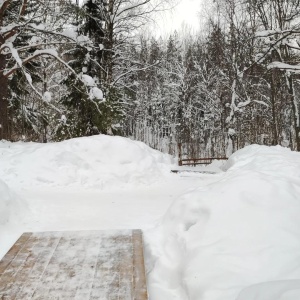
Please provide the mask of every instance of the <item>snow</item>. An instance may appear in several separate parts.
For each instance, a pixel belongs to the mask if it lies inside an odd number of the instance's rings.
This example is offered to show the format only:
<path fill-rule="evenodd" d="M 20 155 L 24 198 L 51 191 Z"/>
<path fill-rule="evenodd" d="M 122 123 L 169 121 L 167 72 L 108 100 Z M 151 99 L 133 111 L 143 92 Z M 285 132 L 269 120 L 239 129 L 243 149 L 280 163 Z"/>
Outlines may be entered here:
<path fill-rule="evenodd" d="M 253 145 L 240 150 L 231 156 L 227 162 L 217 161 L 210 166 L 186 167 L 179 168 L 174 165 L 171 157 L 149 148 L 145 144 L 120 137 L 99 135 L 50 144 L 0 142 L 0 258 L 24 231 L 59 231 L 127 229 L 140 228 L 144 230 L 145 253 L 150 300 L 232 300 L 293 300 L 299 298 L 300 284 L 300 154 L 279 146 L 273 147 Z M 187 171 L 175 175 L 169 171 L 175 168 Z M 206 173 L 191 173 L 192 169 Z"/>
<path fill-rule="evenodd" d="M 32 83 L 32 78 L 30 74 L 26 72 L 23 73 L 25 74 L 27 80 L 31 85 Z"/>
<path fill-rule="evenodd" d="M 64 35 L 64 36 L 74 40 L 76 40 L 77 36 L 77 28 L 75 27 L 73 28 L 69 28 L 64 30 L 61 34 Z"/>
<path fill-rule="evenodd" d="M 140 142 L 135 142 L 125 138 L 119 137 L 112 137 L 104 135 L 90 137 L 73 139 L 58 143 L 39 144 L 37 143 L 26 143 L 20 142 L 16 143 L 0 142 L 0 178 L 4 178 L 9 185 L 21 187 L 22 186 L 39 188 L 50 187 L 58 187 L 73 186 L 98 189 L 121 188 L 127 188 L 131 185 L 145 184 L 147 185 L 161 180 L 170 170 L 171 157 L 150 148 Z"/>
<path fill-rule="evenodd" d="M 15 60 L 20 67 L 22 67 L 22 61 L 19 56 L 17 49 L 14 48 L 12 43 L 11 42 L 7 42 L 9 43 L 6 43 L 6 46 L 9 48 L 12 55 Z"/>
<path fill-rule="evenodd" d="M 17 197 L 1 179 L 0 182 L 0 196 L 1 194 L 0 203 L 0 226 L 2 226 L 8 223 L 9 222 L 15 222 L 18 218 L 20 214 L 21 208 L 21 203 Z"/>
<path fill-rule="evenodd" d="M 74 139 L 58 143 L 51 143 L 47 144 L 0 141 L 0 258 L 4 255 L 20 235 L 25 231 L 87 230 L 149 228 L 156 223 L 157 218 L 161 217 L 179 191 L 190 185 L 190 181 L 173 188 L 174 180 L 179 178 L 175 175 L 170 177 L 171 157 L 149 148 L 145 144 L 120 137 L 113 137 L 100 135 L 91 137 Z"/>
<path fill-rule="evenodd" d="M 266 37 L 274 35 L 281 32 L 280 30 L 263 30 L 265 31 L 260 31 L 256 32 L 255 36 L 258 37 Z"/>
<path fill-rule="evenodd" d="M 89 38 L 85 36 L 81 35 L 77 37 L 77 42 L 82 44 L 87 43 L 89 42 Z"/>
<path fill-rule="evenodd" d="M 51 103 L 52 97 L 52 93 L 48 91 L 46 91 L 43 95 L 43 100 L 49 103 L 50 101 Z"/>
<path fill-rule="evenodd" d="M 100 89 L 96 87 L 92 87 L 90 90 L 89 96 L 90 94 L 90 99 L 95 99 L 102 100 L 103 98 L 103 93 Z"/>
<path fill-rule="evenodd" d="M 228 131 L 228 135 L 233 136 L 236 134 L 235 130 L 233 128 L 229 128 Z"/>
<path fill-rule="evenodd" d="M 5 33 L 11 31 L 15 26 L 16 28 L 17 24 L 12 22 L 13 23 L 8 24 L 10 25 L 5 26 L 1 26 L 0 31 L 0 33 Z"/>
<path fill-rule="evenodd" d="M 94 79 L 90 76 L 86 74 L 83 74 L 82 77 L 82 81 L 86 86 L 91 87 L 92 87 L 96 85 Z"/>
<path fill-rule="evenodd" d="M 259 104 L 263 105 L 267 107 L 269 107 L 269 105 L 263 101 L 259 100 L 253 100 L 253 102 L 255 102 Z"/>
<path fill-rule="evenodd" d="M 195 189 L 181 196 L 173 203 L 159 225 L 147 234 L 147 264 L 150 271 L 148 279 L 151 299 L 159 300 L 180 299 L 226 300 L 236 299 L 243 289 L 239 299 L 247 300 L 272 299 L 293 299 L 273 297 L 284 292 L 288 295 L 299 295 L 300 283 L 289 281 L 300 278 L 300 262 L 299 258 L 300 248 L 300 154 L 281 147 L 270 147 L 253 145 L 245 148 L 232 155 L 225 167 L 227 171 L 218 175 L 216 182 Z M 280 281 L 281 289 L 276 282 L 266 287 L 261 283 Z"/>
<path fill-rule="evenodd" d="M 45 31 L 45 24 L 37 24 L 31 23 L 27 25 L 29 25 L 29 26 L 35 29 L 43 31 L 44 29 Z"/>
<path fill-rule="evenodd" d="M 41 55 L 45 54 L 43 55 L 50 55 L 56 57 L 58 57 L 58 53 L 57 53 L 56 49 L 45 49 L 43 50 L 36 50 L 33 54 L 33 56 Z"/>
<path fill-rule="evenodd" d="M 62 115 L 60 119 L 60 121 L 64 124 L 68 123 L 67 122 L 67 117 L 64 115 Z"/>
<path fill-rule="evenodd" d="M 86 74 L 82 74 L 81 77 L 82 82 L 88 87 L 90 88 L 89 93 L 89 97 L 91 100 L 95 99 L 102 100 L 103 98 L 103 92 L 97 87 L 95 82 L 93 78 L 90 76 Z M 83 71 L 84 73 L 84 70 Z"/>
<path fill-rule="evenodd" d="M 300 280 L 283 280 L 281 281 L 273 281 L 255 285 L 249 287 L 243 290 L 240 294 L 237 300 L 275 300 L 273 299 L 280 300 L 294 300 L 300 298 Z"/>
<path fill-rule="evenodd" d="M 0 246 L 1 244 L 0 253 L 0 258 L 8 250 L 11 245 L 15 240 L 15 236 L 21 233 L 20 227 L 24 221 L 26 216 L 30 213 L 27 203 L 24 199 L 20 199 L 8 186 L 5 182 L 0 179 Z"/>
<path fill-rule="evenodd" d="M 269 69 L 273 69 L 288 70 L 296 72 L 296 73 L 300 71 L 300 66 L 299 64 L 295 65 L 291 65 L 289 64 L 276 61 L 275 61 L 271 63 L 270 63 L 267 68 Z"/>

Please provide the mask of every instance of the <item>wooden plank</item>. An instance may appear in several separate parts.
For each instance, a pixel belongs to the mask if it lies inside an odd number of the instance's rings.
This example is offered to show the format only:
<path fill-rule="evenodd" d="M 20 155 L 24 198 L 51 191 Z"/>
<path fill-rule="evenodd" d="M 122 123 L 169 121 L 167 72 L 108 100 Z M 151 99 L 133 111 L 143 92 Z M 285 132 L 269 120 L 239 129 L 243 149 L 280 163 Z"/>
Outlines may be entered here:
<path fill-rule="evenodd" d="M 35 235 L 38 241 L 38 243 L 33 250 L 35 254 L 35 258 L 34 263 L 28 273 L 24 275 L 24 280 L 22 281 L 18 280 L 17 282 L 20 286 L 17 296 L 18 299 L 32 299 L 35 292 L 37 288 L 41 283 L 43 277 L 55 250 L 61 239 L 62 233 L 56 233 L 58 234 L 44 235 Z"/>
<path fill-rule="evenodd" d="M 148 300 L 143 253 L 142 232 L 138 230 L 108 231 L 61 232 L 27 233 L 22 235 L 0 263 L 0 299 L 46 299 L 67 299 L 134 300 Z"/>
<path fill-rule="evenodd" d="M 140 230 L 133 230 L 132 236 L 133 240 L 133 254 L 134 276 L 134 280 L 133 282 L 134 286 L 133 291 L 134 289 L 134 295 L 133 299 L 140 300 L 144 300 L 148 299 L 147 290 L 146 279 L 144 261 L 143 250 L 143 246 L 142 231 Z"/>
<path fill-rule="evenodd" d="M 36 258 L 35 253 L 33 250 L 35 246 L 36 246 L 38 242 L 38 238 L 31 234 L 29 238 L 26 242 L 23 247 L 21 247 L 19 251 L 5 270 L 1 273 L 0 282 L 0 295 L 3 295 L 9 299 L 16 299 L 18 293 L 20 289 L 23 281 L 27 280 L 27 276 L 35 262 Z"/>

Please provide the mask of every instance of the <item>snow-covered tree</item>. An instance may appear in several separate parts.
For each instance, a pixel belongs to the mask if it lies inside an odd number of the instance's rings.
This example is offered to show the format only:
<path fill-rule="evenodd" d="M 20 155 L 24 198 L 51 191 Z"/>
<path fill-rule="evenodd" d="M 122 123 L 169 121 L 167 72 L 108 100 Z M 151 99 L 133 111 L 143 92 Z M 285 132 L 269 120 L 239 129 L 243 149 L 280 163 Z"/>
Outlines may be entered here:
<path fill-rule="evenodd" d="M 49 91 L 45 90 L 45 86 L 36 85 L 30 71 L 29 65 L 43 57 L 54 59 L 68 70 L 68 74 L 73 74 L 79 78 L 72 69 L 59 54 L 59 49 L 67 44 L 85 46 L 90 42 L 85 36 L 78 36 L 75 29 L 66 25 L 66 19 L 61 16 L 67 17 L 66 11 L 59 11 L 62 4 L 68 4 L 66 0 L 60 0 L 60 5 L 51 0 L 39 1 L 21 0 L 0 0 L 0 84 L 1 88 L 0 93 L 0 139 L 9 139 L 11 136 L 10 128 L 9 103 L 9 81 L 16 72 L 21 72 L 34 94 L 44 101 L 45 105 L 57 110 L 51 103 Z M 86 91 L 90 92 L 94 87 L 86 86 Z"/>
<path fill-rule="evenodd" d="M 257 54 L 258 58 L 257 60 L 259 64 L 265 64 L 271 73 L 271 98 L 274 105 L 279 94 L 278 85 L 282 84 L 286 86 L 288 97 L 290 100 L 292 111 L 293 124 L 297 150 L 300 151 L 300 105 L 299 96 L 296 95 L 296 88 L 299 70 L 300 54 L 299 38 L 300 34 L 300 28 L 299 24 L 300 18 L 300 5 L 299 1 L 292 0 L 288 1 L 278 0 L 257 0 L 249 2 L 249 4 L 258 17 L 258 26 L 255 37 L 264 45 Z M 274 129 L 277 135 L 279 135 L 279 130 L 277 125 Z M 274 109 L 274 118 L 278 112 Z"/>

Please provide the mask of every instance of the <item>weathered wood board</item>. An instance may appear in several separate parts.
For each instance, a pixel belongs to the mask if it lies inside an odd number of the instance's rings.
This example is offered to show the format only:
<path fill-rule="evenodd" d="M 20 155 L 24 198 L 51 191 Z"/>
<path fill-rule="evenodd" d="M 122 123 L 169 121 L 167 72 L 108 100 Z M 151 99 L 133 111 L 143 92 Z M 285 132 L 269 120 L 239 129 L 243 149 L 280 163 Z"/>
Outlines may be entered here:
<path fill-rule="evenodd" d="M 0 262 L 0 300 L 51 299 L 74 299 L 83 300 L 87 299 L 110 300 L 148 300 L 144 264 L 142 234 L 141 230 L 127 230 L 123 231 L 93 231 L 24 233 Z"/>

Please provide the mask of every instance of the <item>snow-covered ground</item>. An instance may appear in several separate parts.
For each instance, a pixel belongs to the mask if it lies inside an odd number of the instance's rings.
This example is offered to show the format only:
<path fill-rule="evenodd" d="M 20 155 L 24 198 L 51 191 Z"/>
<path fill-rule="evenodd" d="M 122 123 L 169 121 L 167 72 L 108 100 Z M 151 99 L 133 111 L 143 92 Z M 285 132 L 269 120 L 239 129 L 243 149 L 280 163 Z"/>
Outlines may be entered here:
<path fill-rule="evenodd" d="M 149 278 L 152 300 L 233 300 L 293 300 L 300 299 L 300 154 L 281 147 L 269 147 L 252 145 L 231 156 L 226 166 L 227 171 L 210 184 L 199 187 L 179 197 L 170 207 L 159 225 L 153 230 L 147 232 L 147 251 Z"/>
<path fill-rule="evenodd" d="M 135 142 L 124 138 L 101 135 L 92 137 L 74 139 L 58 143 L 41 144 L 35 143 L 19 143 L 0 142 L 0 257 L 4 255 L 8 249 L 23 231 L 72 230 L 122 228 L 145 228 L 153 226 L 155 220 L 161 216 L 170 204 L 175 193 L 172 189 L 165 188 L 163 193 L 156 185 L 164 178 L 169 175 L 170 166 L 172 162 L 170 157 L 147 147 L 144 143 Z"/>
<path fill-rule="evenodd" d="M 232 300 L 290 300 L 300 299 L 300 154 L 281 147 L 250 146 L 234 154 L 221 170 L 219 163 L 209 167 L 198 167 L 199 170 L 212 171 L 217 174 L 206 174 L 186 172 L 175 174 L 169 173 L 175 166 L 171 157 L 149 148 L 142 143 L 119 137 L 99 136 L 74 139 L 65 142 L 48 144 L 0 142 L 0 257 L 2 257 L 22 232 L 29 231 L 128 229 L 141 228 L 144 233 L 150 300 Z"/>

